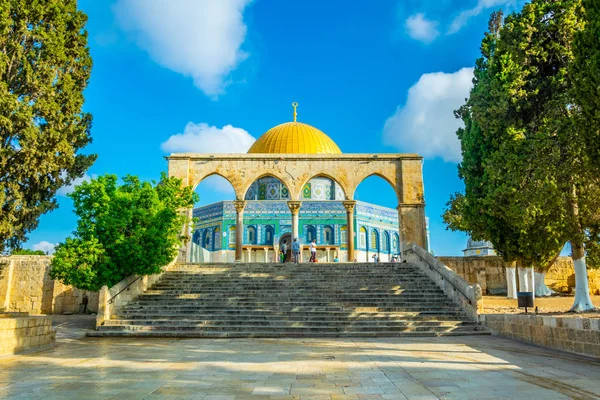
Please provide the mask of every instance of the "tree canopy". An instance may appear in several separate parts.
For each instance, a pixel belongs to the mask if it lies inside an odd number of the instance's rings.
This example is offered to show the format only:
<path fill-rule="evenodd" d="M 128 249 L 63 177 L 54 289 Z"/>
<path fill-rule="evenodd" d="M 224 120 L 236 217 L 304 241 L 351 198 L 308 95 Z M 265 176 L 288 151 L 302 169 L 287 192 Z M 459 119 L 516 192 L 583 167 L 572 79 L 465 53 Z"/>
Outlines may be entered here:
<path fill-rule="evenodd" d="M 12 251 L 11 255 L 46 255 L 46 253 L 42 250 L 21 249 L 15 249 L 17 250 Z"/>
<path fill-rule="evenodd" d="M 450 228 L 470 231 L 475 238 L 488 238 L 506 259 L 516 260 L 526 265 L 547 265 L 568 240 L 571 244 L 574 261 L 585 269 L 584 243 L 589 237 L 600 203 L 598 175 L 592 172 L 589 154 L 589 137 L 577 125 L 578 109 L 573 106 L 573 79 L 570 70 L 574 58 L 572 46 L 575 35 L 583 29 L 581 0 L 533 0 L 519 12 L 508 15 L 503 24 L 497 24 L 497 15 L 492 16 L 490 28 L 481 45 L 482 56 L 476 63 L 474 85 L 466 104 L 456 113 L 465 123 L 465 128 L 458 131 L 463 153 L 463 160 L 459 167 L 459 174 L 465 183 L 465 193 L 454 196 L 444 217 Z M 574 310 L 593 308 L 588 293 L 587 298 L 577 297 Z M 579 293 L 587 292 L 587 275 L 584 289 L 579 281 L 576 288 Z"/>
<path fill-rule="evenodd" d="M 73 236 L 57 246 L 51 268 L 50 276 L 67 284 L 86 290 L 99 290 L 103 285 L 112 286 L 128 276 L 154 274 L 174 259 L 183 240 L 188 239 L 181 234 L 183 225 L 188 221 L 188 217 L 180 210 L 194 206 L 197 196 L 189 187 L 181 188 L 181 180 L 174 178 L 168 178 L 163 174 L 160 184 L 140 181 L 136 176 L 126 176 L 123 180 L 123 184 L 119 186 L 116 175 L 105 175 L 81 184 L 69 195 L 74 201 L 75 213 L 78 217 L 77 228 Z"/>
<path fill-rule="evenodd" d="M 79 153 L 90 141 L 91 115 L 82 111 L 84 100 L 83 92 L 89 80 L 92 64 L 87 44 L 86 15 L 77 9 L 77 0 L 1 0 L 0 5 L 0 237 L 0 253 L 17 247 L 26 240 L 27 233 L 36 228 L 41 215 L 58 207 L 55 197 L 57 190 L 83 175 L 95 159 L 95 155 L 84 155 Z"/>

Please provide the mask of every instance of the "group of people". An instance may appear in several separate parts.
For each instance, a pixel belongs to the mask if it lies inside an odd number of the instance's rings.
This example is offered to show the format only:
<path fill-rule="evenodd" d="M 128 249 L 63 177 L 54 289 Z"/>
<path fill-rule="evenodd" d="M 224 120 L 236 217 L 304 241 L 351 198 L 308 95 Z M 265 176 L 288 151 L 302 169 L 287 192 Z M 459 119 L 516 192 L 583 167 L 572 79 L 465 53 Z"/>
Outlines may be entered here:
<path fill-rule="evenodd" d="M 301 248 L 300 243 L 297 238 L 294 238 L 291 247 L 292 255 L 294 263 L 299 263 L 300 255 Z M 309 262 L 317 262 L 316 255 L 317 251 L 316 244 L 316 239 L 313 239 L 310 244 L 310 252 L 311 256 L 310 257 Z M 287 241 L 284 240 L 280 248 L 279 258 L 282 263 L 286 261 L 286 256 L 288 249 Z"/>

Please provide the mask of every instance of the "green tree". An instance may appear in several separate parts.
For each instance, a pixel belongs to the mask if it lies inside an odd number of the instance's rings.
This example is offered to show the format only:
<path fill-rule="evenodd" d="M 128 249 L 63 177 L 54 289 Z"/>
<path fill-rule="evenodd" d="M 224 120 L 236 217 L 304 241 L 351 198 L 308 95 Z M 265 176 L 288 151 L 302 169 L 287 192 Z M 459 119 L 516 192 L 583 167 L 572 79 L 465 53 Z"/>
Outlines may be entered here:
<path fill-rule="evenodd" d="M 164 173 L 159 184 L 144 182 L 133 176 L 125 176 L 122 186 L 118 184 L 116 175 L 106 175 L 81 184 L 69 195 L 74 201 L 75 214 L 79 217 L 76 230 L 73 236 L 57 246 L 51 266 L 50 276 L 67 284 L 86 290 L 99 290 L 103 285 L 112 286 L 128 276 L 154 274 L 174 259 L 182 242 L 188 238 L 181 235 L 183 225 L 188 222 L 188 217 L 180 210 L 192 207 L 197 197 L 189 187 L 181 188 L 181 180 L 174 178 L 167 178 Z"/>
<path fill-rule="evenodd" d="M 577 109 L 573 107 L 572 89 L 573 83 L 569 71 L 573 59 L 572 46 L 574 35 L 583 28 L 580 0 L 534 0 L 517 13 L 508 16 L 492 41 L 487 34 L 482 44 L 482 59 L 478 60 L 475 76 L 475 84 L 466 105 L 459 113 L 465 122 L 465 129 L 458 132 L 463 148 L 463 159 L 459 171 L 466 187 L 463 204 L 451 204 L 446 220 L 451 223 L 450 228 L 465 227 L 490 240 L 507 256 L 527 265 L 547 265 L 566 241 L 570 241 L 576 269 L 576 297 L 572 310 L 579 311 L 593 308 L 588 292 L 584 245 L 599 206 L 598 177 L 591 172 L 586 135 L 576 126 Z M 455 215 L 461 212 L 459 220 Z"/>
<path fill-rule="evenodd" d="M 77 9 L 77 0 L 0 0 L 0 248 L 0 252 L 16 248 L 26 240 L 27 233 L 36 228 L 41 215 L 58 207 L 55 198 L 56 191 L 81 176 L 95 160 L 95 156 L 78 154 L 90 141 L 91 115 L 81 112 L 84 101 L 83 91 L 89 80 L 92 62 L 87 45 L 86 15 Z"/>
<path fill-rule="evenodd" d="M 587 142 L 591 145 L 591 152 L 595 166 L 600 170 L 600 2 L 596 0 L 582 0 L 584 10 L 582 17 L 586 23 L 585 28 L 576 34 L 573 49 L 575 58 L 572 67 L 574 104 L 578 105 L 582 118 L 578 121 L 582 126 L 583 132 L 589 135 Z"/>
<path fill-rule="evenodd" d="M 45 252 L 41 250 L 21 249 L 17 249 L 13 251 L 12 251 L 11 255 L 46 255 L 46 253 Z"/>

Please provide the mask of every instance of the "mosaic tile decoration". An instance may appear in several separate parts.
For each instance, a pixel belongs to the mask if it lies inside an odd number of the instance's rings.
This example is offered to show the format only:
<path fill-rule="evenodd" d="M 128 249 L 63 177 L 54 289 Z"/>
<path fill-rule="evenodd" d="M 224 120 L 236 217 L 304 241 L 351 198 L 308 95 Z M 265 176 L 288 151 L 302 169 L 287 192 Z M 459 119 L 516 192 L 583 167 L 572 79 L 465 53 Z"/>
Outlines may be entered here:
<path fill-rule="evenodd" d="M 311 199 L 311 184 L 310 182 L 305 184 L 302 190 L 302 194 L 304 199 Z"/>

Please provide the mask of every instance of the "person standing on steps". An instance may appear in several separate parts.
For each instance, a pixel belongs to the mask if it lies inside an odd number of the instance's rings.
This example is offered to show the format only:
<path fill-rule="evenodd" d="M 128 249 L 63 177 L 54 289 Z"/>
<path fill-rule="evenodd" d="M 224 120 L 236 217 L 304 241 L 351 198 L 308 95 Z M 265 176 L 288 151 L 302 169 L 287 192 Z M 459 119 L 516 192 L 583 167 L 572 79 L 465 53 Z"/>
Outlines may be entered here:
<path fill-rule="evenodd" d="M 300 247 L 300 243 L 298 242 L 298 238 L 294 238 L 292 245 L 293 258 L 294 262 L 294 263 L 298 264 L 299 263 Z"/>
<path fill-rule="evenodd" d="M 316 251 L 317 253 L 316 244 L 316 239 L 313 239 L 311 243 L 310 244 L 310 252 L 311 254 L 309 262 L 316 262 Z"/>
<path fill-rule="evenodd" d="M 281 252 L 280 256 L 281 260 L 282 263 L 286 262 L 285 261 L 287 250 L 287 242 L 288 241 L 284 240 L 282 245 L 281 246 L 280 250 Z"/>

